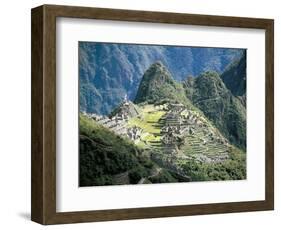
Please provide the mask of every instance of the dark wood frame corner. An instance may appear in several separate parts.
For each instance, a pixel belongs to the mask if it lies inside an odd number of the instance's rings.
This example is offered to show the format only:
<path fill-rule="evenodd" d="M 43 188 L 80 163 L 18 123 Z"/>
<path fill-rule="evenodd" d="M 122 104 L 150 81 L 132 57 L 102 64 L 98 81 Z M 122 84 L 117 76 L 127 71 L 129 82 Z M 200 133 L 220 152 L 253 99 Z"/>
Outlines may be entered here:
<path fill-rule="evenodd" d="M 83 7 L 45 5 L 32 9 L 32 160 L 32 190 L 31 220 L 43 224 L 53 224 L 98 221 L 164 217 L 189 215 L 223 213 L 253 211 L 274 209 L 274 86 L 274 21 L 270 19 L 265 19 L 230 17 L 186 14 L 155 12 L 134 11 Z M 56 212 L 56 21 L 56 17 L 65 17 L 143 22 L 180 24 L 212 26 L 248 28 L 264 29 L 266 33 L 266 103 L 266 178 L 265 189 L 266 199 L 262 201 L 224 203 L 158 207 L 94 211 L 64 212 L 60 213 Z"/>

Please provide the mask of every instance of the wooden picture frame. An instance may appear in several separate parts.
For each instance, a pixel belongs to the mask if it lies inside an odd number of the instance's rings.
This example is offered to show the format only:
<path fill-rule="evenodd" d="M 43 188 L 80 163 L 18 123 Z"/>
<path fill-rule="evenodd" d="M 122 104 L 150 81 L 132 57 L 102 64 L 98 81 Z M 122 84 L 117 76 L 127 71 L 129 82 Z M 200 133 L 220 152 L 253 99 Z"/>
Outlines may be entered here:
<path fill-rule="evenodd" d="M 266 19 L 231 17 L 187 14 L 123 10 L 68 6 L 44 5 L 32 9 L 32 128 L 32 193 L 31 220 L 43 224 L 58 224 L 84 222 L 117 220 L 179 216 L 224 213 L 267 210 L 274 210 L 274 72 L 274 20 Z M 209 26 L 247 28 L 264 29 L 266 36 L 265 66 L 266 86 L 266 130 L 265 191 L 265 201 L 257 201 L 207 204 L 138 208 L 93 211 L 61 212 L 56 212 L 56 21 L 56 17 L 64 17 L 138 22 L 162 23 L 196 25 Z"/>

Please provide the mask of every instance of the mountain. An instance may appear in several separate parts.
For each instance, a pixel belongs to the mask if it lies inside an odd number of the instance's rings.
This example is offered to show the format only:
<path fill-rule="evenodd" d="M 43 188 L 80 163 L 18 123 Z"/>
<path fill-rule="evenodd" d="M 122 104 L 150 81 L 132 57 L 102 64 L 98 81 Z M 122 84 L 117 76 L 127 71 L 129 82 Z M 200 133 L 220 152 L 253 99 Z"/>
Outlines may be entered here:
<path fill-rule="evenodd" d="M 139 86 L 134 103 L 146 102 L 151 104 L 165 100 L 170 100 L 183 103 L 183 104 L 187 104 L 188 100 L 185 95 L 184 89 L 183 89 L 182 85 L 174 80 L 171 74 L 165 66 L 159 61 L 150 66 L 144 74 Z"/>
<path fill-rule="evenodd" d="M 181 57 L 187 65 L 191 76 L 195 73 L 196 66 L 192 60 L 201 57 L 200 70 L 210 69 L 223 65 L 229 65 L 223 73 L 215 71 L 206 71 L 189 77 L 183 81 L 177 81 L 181 73 L 181 60 L 175 53 L 183 50 L 174 50 L 174 54 L 167 55 L 171 51 L 167 48 L 155 46 L 153 51 L 150 46 L 146 46 L 146 54 L 151 53 L 150 59 L 142 58 L 134 63 L 132 60 L 139 56 L 145 49 L 136 50 L 130 57 L 131 48 L 111 44 L 100 47 L 96 46 L 92 52 L 81 49 L 79 65 L 83 65 L 79 71 L 80 77 L 80 129 L 79 182 L 80 186 L 156 183 L 246 179 L 246 105 L 243 100 L 246 96 L 243 86 L 243 66 L 246 60 L 242 58 L 237 59 L 231 64 L 223 59 L 219 59 L 214 55 L 208 59 L 212 49 L 205 52 L 198 48 L 196 52 L 191 48 L 186 57 Z M 175 65 L 179 72 L 176 76 L 173 69 L 169 67 L 168 60 Z M 143 60 L 147 60 L 147 67 L 141 64 Z M 236 80 L 232 81 L 231 76 Z"/>
<path fill-rule="evenodd" d="M 208 71 L 199 75 L 199 76 L 195 78 L 191 77 L 187 79 L 184 83 L 184 88 L 185 88 L 187 97 L 193 102 L 194 106 L 198 107 L 215 125 L 228 140 L 233 144 L 245 150 L 246 148 L 246 110 L 239 99 L 232 95 L 231 91 L 228 90 L 221 78 L 219 74 L 215 72 Z"/>
<path fill-rule="evenodd" d="M 192 75 L 196 76 L 203 71 L 210 70 L 214 70 L 221 73 L 230 62 L 241 55 L 242 49 L 207 48 L 193 47 L 184 47 L 149 45 L 116 44 L 88 42 L 79 42 L 79 61 L 80 111 L 85 111 L 89 113 L 94 113 L 106 115 L 110 113 L 113 109 L 121 103 L 125 95 L 128 95 L 128 99 L 134 100 L 141 80 L 144 73 L 150 65 L 158 60 L 167 66 L 174 78 L 179 81 L 185 79 L 185 76 Z"/>
<path fill-rule="evenodd" d="M 238 97 L 242 102 L 245 106 L 246 104 L 246 51 L 244 51 L 242 56 L 238 59 L 231 63 L 222 74 L 221 77 L 223 81 L 227 88 L 231 91 L 233 95 Z"/>
<path fill-rule="evenodd" d="M 99 124 L 95 121 L 84 115 L 80 114 L 80 125 L 79 146 L 80 150 L 79 161 L 79 186 L 117 185 L 118 184 L 137 184 L 143 177 L 142 183 L 152 183 L 149 181 L 160 182 L 175 182 L 178 181 L 164 169 L 160 173 L 155 174 L 159 169 L 157 165 L 155 165 L 147 155 L 143 154 L 143 151 L 126 138 L 122 138 L 103 126 Z M 145 180 L 149 176 L 150 180 Z"/>
<path fill-rule="evenodd" d="M 191 107 L 178 103 L 161 101 L 154 104 L 142 103 L 135 105 L 131 102 L 123 103 L 115 109 L 118 113 L 110 118 L 94 114 L 80 114 L 80 186 L 156 183 L 201 181 L 224 180 L 235 180 L 246 179 L 246 156 L 244 152 L 231 145 L 214 125 L 204 115 Z M 123 106 L 131 107 L 138 107 L 138 114 L 133 115 Z"/>

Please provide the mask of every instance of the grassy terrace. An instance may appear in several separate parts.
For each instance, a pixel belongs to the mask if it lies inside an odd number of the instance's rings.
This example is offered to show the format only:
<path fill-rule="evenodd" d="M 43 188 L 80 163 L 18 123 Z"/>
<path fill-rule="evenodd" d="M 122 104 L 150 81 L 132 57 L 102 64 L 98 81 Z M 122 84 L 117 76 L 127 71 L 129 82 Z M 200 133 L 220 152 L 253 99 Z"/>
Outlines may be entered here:
<path fill-rule="evenodd" d="M 171 155 L 166 153 L 173 152 L 174 148 L 161 144 L 161 128 L 168 122 L 164 115 L 168 112 L 163 106 L 151 105 L 139 105 L 139 115 L 128 120 L 127 126 L 132 127 L 137 126 L 143 130 L 140 139 L 135 144 L 127 138 L 120 138 L 103 126 L 80 114 L 80 138 L 81 147 L 85 154 L 80 156 L 81 160 L 86 160 L 80 170 L 83 175 L 80 179 L 80 183 L 85 186 L 94 185 L 114 184 L 143 183 L 156 183 L 175 180 L 168 172 L 174 172 L 191 177 L 193 181 L 212 180 L 246 179 L 246 162 L 245 153 L 234 147 L 217 141 L 221 135 L 217 129 L 203 116 L 196 111 L 188 110 L 194 116 L 199 117 L 200 125 L 193 123 L 193 133 L 188 133 L 185 137 L 185 144 L 178 146 L 179 150 L 177 155 Z M 155 175 L 150 168 L 156 165 L 167 171 Z M 88 165 L 88 157 L 95 157 L 93 163 Z M 178 119 L 169 118 L 169 122 L 179 123 Z M 230 157 L 222 162 L 218 161 L 226 155 Z M 150 154 L 146 153 L 153 153 L 154 158 L 150 158 Z M 138 156 L 134 152 L 143 153 Z M 104 172 L 104 175 L 99 175 L 100 171 Z M 180 115 L 187 115 L 187 111 Z M 212 132 L 213 139 L 209 138 Z M 93 155 L 92 152 L 99 153 Z M 122 144 L 120 147 L 120 140 Z"/>
<path fill-rule="evenodd" d="M 160 141 L 160 137 L 161 125 L 159 121 L 160 119 L 166 112 L 153 105 L 145 105 L 142 107 L 140 107 L 140 116 L 132 118 L 128 121 L 128 126 L 131 127 L 135 126 L 139 127 L 144 130 L 144 131 L 141 137 L 141 140 L 137 145 L 141 147 L 145 147 L 147 145 L 157 146 L 161 145 Z"/>
<path fill-rule="evenodd" d="M 160 132 L 163 125 L 163 120 L 161 123 L 161 117 L 167 113 L 161 107 L 150 104 L 146 105 L 140 106 L 140 116 L 132 118 L 128 121 L 128 126 L 131 127 L 135 126 L 140 127 L 143 131 L 140 142 L 136 143 L 139 147 L 153 146 L 158 148 L 162 146 L 161 141 L 161 136 Z M 217 155 L 221 153 L 225 153 L 228 149 L 226 145 L 215 142 L 217 141 L 212 141 L 208 140 L 204 146 L 202 140 L 207 138 L 205 134 L 204 134 L 207 130 L 212 131 L 215 135 L 219 135 L 216 129 L 209 124 L 208 124 L 202 115 L 201 120 L 205 124 L 207 123 L 207 127 L 197 127 L 194 134 L 186 136 L 186 144 L 180 148 L 182 152 L 187 155 L 199 154 L 203 154 L 211 156 L 213 155 Z M 196 111 L 192 113 L 197 114 Z"/>

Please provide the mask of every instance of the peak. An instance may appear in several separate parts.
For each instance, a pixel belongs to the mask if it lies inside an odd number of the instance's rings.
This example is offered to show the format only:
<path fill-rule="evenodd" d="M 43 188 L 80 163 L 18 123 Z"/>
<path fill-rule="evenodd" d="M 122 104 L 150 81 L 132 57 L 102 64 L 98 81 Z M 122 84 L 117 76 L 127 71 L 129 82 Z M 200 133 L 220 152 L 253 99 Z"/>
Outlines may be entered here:
<path fill-rule="evenodd" d="M 157 61 L 150 66 L 155 66 L 164 67 L 164 64 L 159 60 Z"/>
<path fill-rule="evenodd" d="M 143 76 L 143 81 L 154 81 L 154 80 L 158 82 L 164 82 L 164 81 L 172 79 L 171 73 L 169 71 L 166 67 L 161 61 L 158 61 L 154 63 L 150 65 L 150 66 L 145 72 Z"/>
<path fill-rule="evenodd" d="M 206 77 L 219 78 L 219 74 L 215 71 L 207 71 L 203 73 L 198 77 L 203 76 L 201 77 Z"/>
<path fill-rule="evenodd" d="M 134 102 L 138 104 L 143 102 L 152 103 L 156 103 L 162 100 L 166 99 L 174 101 L 186 102 L 186 98 L 183 91 L 182 85 L 174 80 L 171 73 L 169 71 L 162 63 L 158 61 L 152 64 L 144 74 L 139 86 L 136 97 Z"/>
<path fill-rule="evenodd" d="M 218 83 L 222 82 L 220 75 L 215 71 L 207 71 L 201 74 L 197 77 L 197 81 L 204 81 L 205 83 L 209 82 L 209 83 L 213 82 L 214 83 Z"/>
<path fill-rule="evenodd" d="M 194 81 L 195 77 L 191 75 L 188 75 L 183 82 L 190 82 Z"/>
<path fill-rule="evenodd" d="M 205 95 L 206 93 L 206 97 L 210 97 L 212 94 L 214 97 L 225 93 L 228 91 L 220 76 L 217 72 L 213 71 L 208 71 L 201 74 L 195 79 L 196 85 L 197 85 L 201 95 Z"/>
<path fill-rule="evenodd" d="M 190 75 L 188 76 L 187 76 L 185 80 L 183 82 L 184 85 L 188 87 L 192 87 L 194 83 L 195 79 L 196 78 Z"/>
<path fill-rule="evenodd" d="M 168 70 L 164 64 L 160 61 L 158 61 L 150 65 L 146 72 L 154 72 L 152 73 L 159 72 L 168 72 Z"/>

